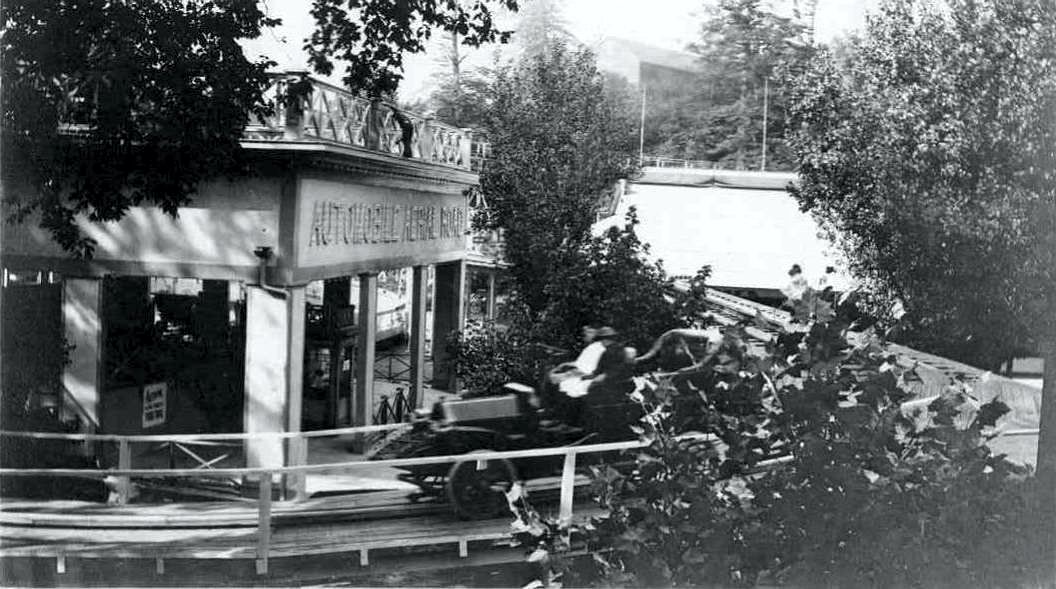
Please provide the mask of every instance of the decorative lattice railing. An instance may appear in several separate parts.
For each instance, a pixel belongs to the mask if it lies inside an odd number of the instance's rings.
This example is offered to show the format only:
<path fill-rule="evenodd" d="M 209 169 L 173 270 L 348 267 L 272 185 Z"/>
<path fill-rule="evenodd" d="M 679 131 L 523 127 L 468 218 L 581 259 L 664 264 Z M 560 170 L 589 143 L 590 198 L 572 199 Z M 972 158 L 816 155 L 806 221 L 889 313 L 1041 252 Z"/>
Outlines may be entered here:
<path fill-rule="evenodd" d="M 273 114 L 265 118 L 259 118 L 246 128 L 246 139 L 254 141 L 317 141 L 362 148 L 398 156 L 469 169 L 487 152 L 486 146 L 473 144 L 471 132 L 401 109 L 387 101 L 360 97 L 340 88 L 309 77 L 302 73 L 276 74 L 265 96 L 276 104 Z"/>

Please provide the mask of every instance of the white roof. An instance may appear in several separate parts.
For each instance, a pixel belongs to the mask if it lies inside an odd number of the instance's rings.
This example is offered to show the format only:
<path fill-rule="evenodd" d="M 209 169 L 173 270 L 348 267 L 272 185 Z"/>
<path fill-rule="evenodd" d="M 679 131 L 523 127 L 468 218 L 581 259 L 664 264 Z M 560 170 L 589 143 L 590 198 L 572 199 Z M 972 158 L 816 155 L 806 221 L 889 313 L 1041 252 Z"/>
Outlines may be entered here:
<path fill-rule="evenodd" d="M 704 263 L 712 266 L 711 286 L 781 289 L 789 283 L 787 272 L 793 264 L 799 264 L 811 285 L 815 285 L 827 266 L 835 266 L 838 274 L 830 282 L 834 288 L 845 289 L 850 282 L 840 270 L 838 258 L 812 218 L 799 210 L 798 204 L 786 190 L 778 188 L 760 189 L 730 187 L 761 184 L 787 185 L 790 174 L 780 174 L 767 183 L 755 172 L 750 183 L 708 182 L 701 185 L 655 184 L 633 183 L 615 214 L 594 226 L 596 234 L 615 224 L 622 224 L 627 208 L 636 206 L 641 223 L 637 229 L 639 237 L 651 246 L 651 256 L 662 259 L 668 275 L 693 275 Z"/>

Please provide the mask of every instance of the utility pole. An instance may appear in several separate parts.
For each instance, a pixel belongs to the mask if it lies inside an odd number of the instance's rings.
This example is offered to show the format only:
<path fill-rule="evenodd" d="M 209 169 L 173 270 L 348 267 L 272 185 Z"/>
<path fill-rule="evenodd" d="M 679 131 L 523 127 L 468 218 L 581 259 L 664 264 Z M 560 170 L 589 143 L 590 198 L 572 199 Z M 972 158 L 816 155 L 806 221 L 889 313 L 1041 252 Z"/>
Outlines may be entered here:
<path fill-rule="evenodd" d="M 762 141 L 761 166 L 761 171 L 766 171 L 767 140 L 768 112 L 768 78 L 764 78 L 764 91 L 763 114 Z"/>
<path fill-rule="evenodd" d="M 643 83 L 642 88 L 642 100 L 641 105 L 640 128 L 639 157 L 639 165 L 643 165 L 644 155 L 644 128 L 646 108 L 646 87 Z"/>

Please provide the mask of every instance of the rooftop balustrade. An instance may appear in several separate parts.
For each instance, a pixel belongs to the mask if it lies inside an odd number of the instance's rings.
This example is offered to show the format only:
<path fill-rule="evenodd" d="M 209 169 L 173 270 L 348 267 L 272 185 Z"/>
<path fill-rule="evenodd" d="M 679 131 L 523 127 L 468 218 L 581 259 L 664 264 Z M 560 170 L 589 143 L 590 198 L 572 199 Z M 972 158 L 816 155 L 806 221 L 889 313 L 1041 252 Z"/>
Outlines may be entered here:
<path fill-rule="evenodd" d="M 243 134 L 247 142 L 300 143 L 309 142 L 361 148 L 376 152 L 475 171 L 479 170 L 489 151 L 489 146 L 482 142 L 473 143 L 471 130 L 457 128 L 432 118 L 401 109 L 390 101 L 364 98 L 341 88 L 313 78 L 302 72 L 272 73 L 271 84 L 264 93 L 264 99 L 274 104 L 274 111 L 268 117 L 252 117 Z M 90 107 L 82 100 L 68 112 L 61 129 L 68 135 L 83 135 L 91 132 Z"/>
<path fill-rule="evenodd" d="M 466 169 L 470 169 L 474 153 L 485 153 L 486 147 L 473 147 L 471 131 L 454 127 L 425 116 L 403 110 L 385 100 L 364 98 L 340 88 L 312 78 L 301 72 L 276 74 L 264 96 L 276 105 L 273 114 L 248 125 L 245 134 L 247 140 L 270 142 L 322 142 L 362 148 L 383 153 Z"/>

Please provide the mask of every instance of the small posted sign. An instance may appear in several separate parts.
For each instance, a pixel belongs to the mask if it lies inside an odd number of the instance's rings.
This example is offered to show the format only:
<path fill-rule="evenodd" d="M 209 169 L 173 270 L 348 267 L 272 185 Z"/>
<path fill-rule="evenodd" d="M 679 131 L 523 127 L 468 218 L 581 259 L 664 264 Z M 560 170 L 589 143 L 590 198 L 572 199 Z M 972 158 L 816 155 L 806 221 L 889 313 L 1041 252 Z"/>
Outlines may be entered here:
<path fill-rule="evenodd" d="M 164 424 L 166 420 L 167 390 L 167 384 L 163 382 L 145 385 L 143 389 L 143 399 L 142 428 L 148 428 L 158 426 Z"/>

